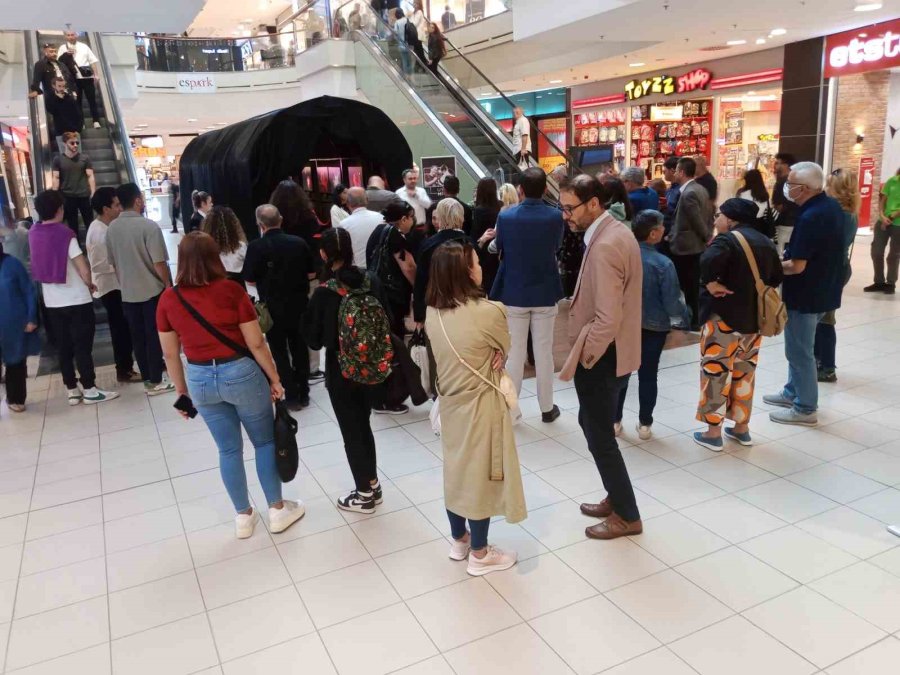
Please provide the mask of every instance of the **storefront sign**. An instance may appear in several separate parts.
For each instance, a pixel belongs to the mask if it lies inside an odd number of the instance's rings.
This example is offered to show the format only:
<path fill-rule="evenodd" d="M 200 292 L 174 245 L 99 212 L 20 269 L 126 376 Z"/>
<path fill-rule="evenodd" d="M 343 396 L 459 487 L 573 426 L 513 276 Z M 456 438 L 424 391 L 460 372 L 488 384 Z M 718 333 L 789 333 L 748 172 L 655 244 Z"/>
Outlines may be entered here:
<path fill-rule="evenodd" d="M 900 66 L 900 19 L 829 36 L 826 39 L 826 54 L 825 77 L 834 77 L 890 68 Z"/>
<path fill-rule="evenodd" d="M 744 123 L 743 110 L 740 109 L 736 110 L 730 110 L 725 113 L 725 145 L 739 145 L 743 143 L 743 127 Z"/>
<path fill-rule="evenodd" d="M 625 85 L 626 99 L 635 100 L 653 94 L 669 95 L 689 93 L 696 90 L 705 89 L 709 84 L 712 78 L 711 72 L 702 67 L 676 78 L 669 75 L 660 75 L 648 77 L 640 80 L 632 80 Z"/>
<path fill-rule="evenodd" d="M 776 141 L 780 138 L 780 134 L 768 133 L 759 134 L 757 138 L 759 142 L 772 142 Z"/>
<path fill-rule="evenodd" d="M 670 106 L 657 106 L 655 105 L 650 107 L 650 120 L 656 122 L 668 122 L 681 121 L 684 115 L 683 113 L 684 109 L 682 105 Z"/>
<path fill-rule="evenodd" d="M 858 227 L 865 227 L 870 225 L 871 208 L 875 181 L 875 159 L 871 157 L 860 157 L 858 176 L 858 184 L 860 195 L 860 206 L 858 218 Z"/>
<path fill-rule="evenodd" d="M 215 78 L 209 74 L 198 76 L 194 76 L 181 74 L 177 76 L 176 88 L 179 93 L 190 93 L 195 94 L 216 93 L 217 89 Z"/>

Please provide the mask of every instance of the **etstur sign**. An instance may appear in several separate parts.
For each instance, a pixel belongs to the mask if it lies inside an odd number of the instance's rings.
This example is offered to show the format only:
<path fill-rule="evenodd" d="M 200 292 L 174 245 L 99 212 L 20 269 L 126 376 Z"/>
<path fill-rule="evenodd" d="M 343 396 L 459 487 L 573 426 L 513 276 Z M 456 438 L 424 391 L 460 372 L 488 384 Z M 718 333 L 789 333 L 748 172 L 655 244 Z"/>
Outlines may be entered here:
<path fill-rule="evenodd" d="M 826 37 L 826 50 L 825 77 L 835 77 L 900 66 L 900 20 L 894 20 Z"/>
<path fill-rule="evenodd" d="M 217 89 L 215 80 L 212 75 L 194 76 L 190 75 L 181 74 L 177 76 L 176 88 L 179 93 L 191 93 L 195 94 L 204 93 L 215 93 Z"/>

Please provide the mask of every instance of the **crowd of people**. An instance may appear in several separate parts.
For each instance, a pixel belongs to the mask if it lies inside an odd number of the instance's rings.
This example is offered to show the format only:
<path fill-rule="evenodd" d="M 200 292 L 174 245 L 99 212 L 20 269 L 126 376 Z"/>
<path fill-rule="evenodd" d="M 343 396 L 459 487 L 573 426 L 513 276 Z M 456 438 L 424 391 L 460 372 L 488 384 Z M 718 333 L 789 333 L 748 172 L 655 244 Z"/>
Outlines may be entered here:
<path fill-rule="evenodd" d="M 184 417 L 198 410 L 219 448 L 221 477 L 236 511 L 236 537 L 250 537 L 258 518 L 248 498 L 241 425 L 255 448 L 256 467 L 267 503 L 269 530 L 279 533 L 304 515 L 303 504 L 282 499 L 275 455 L 272 401 L 283 400 L 295 412 L 310 405 L 310 385 L 323 379 L 344 444 L 354 488 L 336 500 L 339 509 L 372 514 L 383 501 L 370 414 L 405 414 L 409 397 L 417 404 L 434 397 L 444 455 L 445 501 L 452 534 L 450 558 L 467 561 L 469 574 L 479 575 L 513 566 L 517 556 L 488 543 L 491 517 L 517 522 L 527 517 L 513 430 L 526 362 L 534 363 L 541 422 L 551 425 L 561 414 L 554 400 L 555 347 L 565 347 L 559 378 L 574 381 L 581 427 L 607 493 L 602 502 L 581 504 L 581 512 L 599 520 L 585 531 L 589 538 L 609 539 L 641 533 L 643 524 L 619 445 L 630 373 L 637 372 L 639 411 L 636 432 L 643 441 L 652 438 L 660 357 L 672 329 L 700 330 L 700 358 L 696 443 L 717 453 L 730 441 L 750 446 L 755 372 L 768 319 L 760 310 L 762 293 L 780 286 L 787 317 L 784 332 L 788 370 L 785 386 L 764 398 L 776 423 L 811 426 L 817 424 L 818 381 L 835 381 L 835 316 L 847 278 L 859 202 L 855 173 L 839 169 L 826 178 L 820 166 L 781 155 L 781 200 L 771 199 L 752 171 L 736 196 L 718 202 L 717 186 L 702 161 L 685 157 L 666 163 L 670 188 L 650 187 L 640 168 L 595 176 L 554 173 L 558 202 L 548 199 L 549 179 L 539 167 L 525 169 L 510 186 L 481 178 L 472 207 L 461 199 L 458 178 L 443 178 L 444 198 L 435 204 L 419 185 L 419 168 L 406 169 L 395 193 L 376 175 L 366 188 L 335 186 L 331 227 L 321 227 L 305 192 L 293 180 L 282 181 L 255 214 L 259 237 L 249 237 L 233 211 L 202 191 L 193 195 L 197 222 L 180 241 L 174 288 L 160 225 L 144 217 L 143 194 L 135 184 L 93 190 L 89 203 L 96 216 L 88 230 L 84 252 L 64 219 L 66 199 L 58 190 L 48 190 L 34 199 L 40 221 L 29 229 L 30 272 L 12 256 L 0 254 L 2 346 L 10 411 L 25 411 L 25 359 L 32 351 L 42 312 L 56 348 L 70 405 L 102 403 L 119 395 L 97 388 L 92 357 L 95 297 L 106 307 L 119 382 L 142 382 L 149 397 L 174 391 Z M 883 231 L 900 223 L 900 189 L 889 182 L 882 197 Z M 426 337 L 429 365 L 412 361 L 404 338 L 414 332 Z M 567 308 L 568 346 L 555 339 L 559 308 Z"/>

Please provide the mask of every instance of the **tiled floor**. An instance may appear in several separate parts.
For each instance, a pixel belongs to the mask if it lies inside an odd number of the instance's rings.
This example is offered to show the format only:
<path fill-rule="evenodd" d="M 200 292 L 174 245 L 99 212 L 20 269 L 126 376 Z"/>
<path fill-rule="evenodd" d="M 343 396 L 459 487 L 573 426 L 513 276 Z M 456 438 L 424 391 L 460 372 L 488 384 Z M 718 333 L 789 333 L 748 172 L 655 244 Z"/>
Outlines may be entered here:
<path fill-rule="evenodd" d="M 170 396 L 148 400 L 137 384 L 124 389 L 122 399 L 100 406 L 67 408 L 58 376 L 32 380 L 28 414 L 14 417 L 0 404 L 0 649 L 4 672 L 78 675 L 324 673 L 468 673 L 660 675 L 746 673 L 897 674 L 900 662 L 900 540 L 884 531 L 900 515 L 900 303 L 890 297 L 863 297 L 865 246 L 859 247 L 855 277 L 839 314 L 839 383 L 822 387 L 822 426 L 813 430 L 772 425 L 759 404 L 753 426 L 758 445 L 715 455 L 691 443 L 698 360 L 696 345 L 665 352 L 655 439 L 641 444 L 633 433 L 636 386 L 631 387 L 623 446 L 645 520 L 643 536 L 609 542 L 586 541 L 578 502 L 596 498 L 602 489 L 576 421 L 577 401 L 569 384 L 556 384 L 564 415 L 553 425 L 541 424 L 529 381 L 523 403 L 528 420 L 516 429 L 530 515 L 520 526 L 497 522 L 491 532 L 495 543 L 518 550 L 522 563 L 508 571 L 474 579 L 446 556 L 448 530 L 441 495 L 441 448 L 429 429 L 425 407 L 398 418 L 374 417 L 386 500 L 374 518 L 341 513 L 332 501 L 351 481 L 326 395 L 320 384 L 313 389 L 314 406 L 299 415 L 302 469 L 285 494 L 305 500 L 308 515 L 284 534 L 272 536 L 262 527 L 246 542 L 233 538 L 231 507 L 218 475 L 216 450 L 203 425 L 176 417 Z M 767 340 L 760 359 L 758 395 L 774 390 L 786 373 L 780 340 Z M 254 501 L 262 504 L 249 447 L 246 457 Z M 115 386 L 107 370 L 101 383 Z"/>

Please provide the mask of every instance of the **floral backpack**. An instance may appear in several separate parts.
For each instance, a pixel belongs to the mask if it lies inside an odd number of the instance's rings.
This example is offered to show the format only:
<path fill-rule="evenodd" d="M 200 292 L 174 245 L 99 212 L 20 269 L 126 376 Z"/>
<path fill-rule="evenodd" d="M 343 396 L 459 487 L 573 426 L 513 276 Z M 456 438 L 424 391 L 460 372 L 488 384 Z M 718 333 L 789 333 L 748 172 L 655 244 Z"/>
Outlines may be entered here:
<path fill-rule="evenodd" d="M 394 357 L 387 314 L 380 303 L 372 294 L 368 278 L 358 289 L 350 289 L 333 278 L 324 284 L 327 288 L 341 296 L 339 311 L 339 346 L 338 363 L 344 378 L 361 384 L 374 385 L 383 382 L 391 373 L 390 363 Z"/>

